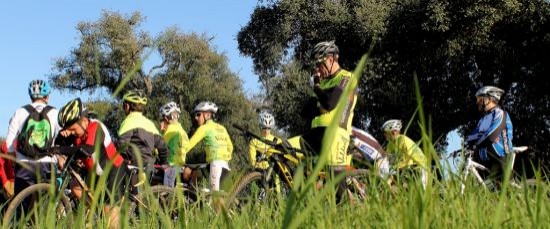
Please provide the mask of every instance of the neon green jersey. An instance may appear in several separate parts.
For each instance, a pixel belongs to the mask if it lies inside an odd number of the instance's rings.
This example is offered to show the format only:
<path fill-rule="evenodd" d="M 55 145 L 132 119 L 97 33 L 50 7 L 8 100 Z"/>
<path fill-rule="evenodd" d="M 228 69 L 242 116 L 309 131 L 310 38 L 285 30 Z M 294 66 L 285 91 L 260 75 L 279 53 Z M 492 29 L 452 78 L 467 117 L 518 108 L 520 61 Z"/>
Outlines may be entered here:
<path fill-rule="evenodd" d="M 206 148 L 206 161 L 209 163 L 215 160 L 220 160 L 227 161 L 231 160 L 233 148 L 233 145 L 229 136 L 225 128 L 221 125 L 211 120 L 208 120 L 202 125 L 198 128 L 189 141 L 189 143 L 184 147 L 186 152 L 188 152 L 199 142 L 204 139 L 204 143 Z"/>
<path fill-rule="evenodd" d="M 411 139 L 404 135 L 398 135 L 394 140 L 390 140 L 386 148 L 386 152 L 396 157 L 397 158 L 395 167 L 398 169 L 404 168 L 413 165 L 418 165 L 427 168 L 427 161 L 422 151 L 415 142 L 411 140 Z"/>
<path fill-rule="evenodd" d="M 163 135 L 163 140 L 167 143 L 170 153 L 168 159 L 169 165 L 180 165 L 180 166 L 185 164 L 186 154 L 185 149 L 184 151 L 184 146 L 188 144 L 189 140 L 187 133 L 184 130 L 179 122 L 171 123 L 167 126 L 166 130 Z"/>
<path fill-rule="evenodd" d="M 269 165 L 267 160 L 261 161 L 257 163 L 256 164 L 257 157 L 257 153 L 262 154 L 269 156 L 268 151 L 272 147 L 259 140 L 254 138 L 250 141 L 249 146 L 249 152 L 251 165 L 257 168 L 263 169 L 267 169 Z M 272 141 L 276 138 L 270 132 L 270 134 L 264 137 L 264 139 L 271 141 Z M 278 143 L 282 142 L 281 141 L 281 140 L 277 138 L 277 142 Z"/>
<path fill-rule="evenodd" d="M 320 114 L 313 119 L 311 125 L 312 128 L 329 126 L 335 118 L 336 114 L 336 106 L 343 90 L 348 86 L 350 81 L 353 76 L 351 72 L 341 69 L 332 77 L 320 81 L 319 89 L 314 89 L 318 99 L 318 106 Z M 348 99 L 341 118 L 339 121 L 339 127 L 351 132 L 352 119 L 354 115 L 353 111 L 357 100 L 357 93 L 353 93 Z"/>

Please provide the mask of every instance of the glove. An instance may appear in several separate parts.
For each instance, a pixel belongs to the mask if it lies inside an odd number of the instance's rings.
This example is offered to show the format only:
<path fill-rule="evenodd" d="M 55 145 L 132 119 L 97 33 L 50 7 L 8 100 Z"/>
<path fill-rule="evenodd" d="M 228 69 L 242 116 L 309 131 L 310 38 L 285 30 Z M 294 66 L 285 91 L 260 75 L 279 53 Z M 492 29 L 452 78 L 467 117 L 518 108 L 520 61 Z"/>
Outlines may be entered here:
<path fill-rule="evenodd" d="M 13 196 L 14 192 L 14 182 L 8 180 L 3 186 L 4 189 L 8 197 L 8 198 L 12 196 Z"/>
<path fill-rule="evenodd" d="M 320 84 L 320 77 L 317 75 L 312 75 L 310 78 L 310 85 L 312 88 L 316 85 Z"/>

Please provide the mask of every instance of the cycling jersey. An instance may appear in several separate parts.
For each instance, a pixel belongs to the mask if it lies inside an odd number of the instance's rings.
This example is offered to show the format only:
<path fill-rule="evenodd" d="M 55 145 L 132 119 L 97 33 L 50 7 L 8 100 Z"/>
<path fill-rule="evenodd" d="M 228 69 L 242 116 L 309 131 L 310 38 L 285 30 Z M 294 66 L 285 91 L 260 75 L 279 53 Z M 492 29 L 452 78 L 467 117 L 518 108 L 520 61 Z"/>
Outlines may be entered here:
<path fill-rule="evenodd" d="M 513 136 L 512 123 L 509 115 L 503 109 L 498 106 L 489 111 L 481 118 L 472 134 L 467 137 L 467 141 L 477 145 L 479 150 L 479 156 L 481 160 L 488 160 L 488 151 L 492 152 L 501 157 L 505 156 L 507 152 L 510 153 L 513 146 L 512 141 Z"/>
<path fill-rule="evenodd" d="M 84 164 L 89 171 L 95 170 L 96 175 L 102 175 L 104 170 L 110 161 L 114 167 L 120 167 L 123 163 L 124 159 L 118 152 L 105 125 L 99 121 L 94 119 L 90 119 L 83 136 L 75 138 L 72 146 L 61 146 L 59 151 L 67 153 L 70 152 L 75 153 L 81 149 L 91 155 L 84 160 Z M 97 150 L 95 146 L 99 146 Z"/>
<path fill-rule="evenodd" d="M 352 77 L 352 73 L 340 68 L 333 76 L 321 80 L 318 87 L 313 87 L 318 100 L 318 104 L 319 114 L 312 120 L 311 125 L 312 129 L 308 133 L 304 134 L 303 138 L 316 153 L 321 153 L 322 140 L 325 133 L 325 129 L 332 123 L 336 116 L 336 107 L 343 92 L 349 84 Z M 347 100 L 341 117 L 338 123 L 339 127 L 337 131 L 328 155 L 327 161 L 327 165 L 332 166 L 342 166 L 351 164 L 351 156 L 347 152 L 351 131 L 351 125 L 353 117 L 353 110 L 355 106 L 357 98 L 356 92 L 353 92 Z"/>
<path fill-rule="evenodd" d="M 204 139 L 204 143 L 206 148 L 206 161 L 210 163 L 215 160 L 220 160 L 227 161 L 231 160 L 232 155 L 233 147 L 231 140 L 225 128 L 221 125 L 211 120 L 207 120 L 204 124 L 199 127 L 198 128 L 191 138 L 188 145 L 185 146 L 185 152 L 188 152 L 199 142 Z"/>
<path fill-rule="evenodd" d="M 314 91 L 318 99 L 318 106 L 320 114 L 313 119 L 311 124 L 312 128 L 329 126 L 332 122 L 336 115 L 336 110 L 335 110 L 341 95 L 349 83 L 353 76 L 351 72 L 341 69 L 336 72 L 334 76 L 321 80 L 319 86 L 314 88 Z M 351 125 L 353 117 L 353 110 L 355 106 L 357 98 L 357 94 L 354 92 L 348 99 L 341 118 L 338 123 L 339 127 L 351 132 Z"/>
<path fill-rule="evenodd" d="M 269 157 L 268 150 L 272 147 L 259 140 L 254 138 L 250 141 L 249 146 L 249 152 L 251 165 L 256 168 L 261 169 L 267 169 L 269 166 L 269 164 L 267 160 L 268 155 Z M 280 139 L 277 138 L 271 134 L 269 134 L 263 138 L 270 141 L 272 141 L 276 140 L 276 143 L 281 143 Z M 261 161 L 257 162 L 257 157 L 261 155 L 263 155 L 266 157 Z M 259 153 L 259 155 L 256 154 Z"/>
<path fill-rule="evenodd" d="M 166 164 L 169 153 L 168 147 L 166 145 L 154 123 L 148 119 L 140 112 L 131 112 L 122 123 L 118 133 L 123 152 L 122 155 L 129 159 L 132 165 L 137 165 L 137 158 L 133 151 L 133 147 L 130 147 L 130 143 L 134 145 L 140 150 L 141 156 L 144 166 L 151 167 L 155 164 L 155 149 L 158 149 L 158 155 L 161 164 Z"/>
<path fill-rule="evenodd" d="M 183 147 L 188 144 L 189 140 L 187 133 L 184 130 L 179 122 L 171 123 L 167 126 L 166 130 L 163 135 L 163 138 L 169 149 L 170 153 L 169 158 L 168 156 L 168 161 L 170 165 L 180 165 L 178 166 L 185 165 L 186 153 Z"/>
<path fill-rule="evenodd" d="M 428 168 L 427 161 L 423 153 L 416 143 L 406 136 L 400 134 L 394 139 L 389 141 L 386 147 L 386 152 L 396 158 L 394 161 L 396 169 L 400 169 L 408 167 L 412 165 L 418 165 L 424 168 Z"/>

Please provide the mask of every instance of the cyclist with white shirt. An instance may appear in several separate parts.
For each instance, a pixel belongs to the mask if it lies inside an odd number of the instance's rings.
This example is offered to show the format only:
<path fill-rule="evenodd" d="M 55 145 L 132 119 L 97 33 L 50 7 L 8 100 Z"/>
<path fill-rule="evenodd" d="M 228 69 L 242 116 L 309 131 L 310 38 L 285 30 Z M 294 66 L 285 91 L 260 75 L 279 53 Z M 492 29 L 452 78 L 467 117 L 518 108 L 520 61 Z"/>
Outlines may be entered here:
<path fill-rule="evenodd" d="M 49 136 L 46 137 L 50 140 L 45 147 L 51 146 L 60 128 L 57 121 L 58 111 L 54 108 L 48 105 L 51 88 L 47 81 L 37 79 L 30 82 L 28 89 L 28 93 L 31 100 L 30 104 L 17 109 L 10 120 L 6 140 L 7 148 L 9 152 L 15 152 L 16 159 L 15 168 L 15 181 L 14 194 L 16 195 L 25 188 L 31 185 L 42 182 L 48 182 L 55 170 L 57 161 L 55 157 L 45 155 L 34 155 L 32 156 L 21 147 L 22 143 L 18 142 L 18 148 L 15 147 L 18 138 L 24 130 L 23 129 L 30 115 L 35 111 L 39 113 L 47 112 L 45 114 L 49 123 Z M 29 165 L 24 167 L 21 164 Z"/>

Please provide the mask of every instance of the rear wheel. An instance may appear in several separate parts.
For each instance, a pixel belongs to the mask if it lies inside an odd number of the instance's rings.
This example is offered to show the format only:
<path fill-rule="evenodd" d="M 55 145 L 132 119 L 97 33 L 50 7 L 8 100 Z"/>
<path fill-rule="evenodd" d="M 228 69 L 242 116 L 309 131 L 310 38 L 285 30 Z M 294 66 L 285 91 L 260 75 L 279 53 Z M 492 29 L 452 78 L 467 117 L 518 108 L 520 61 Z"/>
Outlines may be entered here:
<path fill-rule="evenodd" d="M 55 188 L 45 182 L 40 184 L 36 184 L 28 187 L 15 196 L 5 212 L 3 219 L 4 226 L 14 227 L 39 228 L 45 225 L 51 225 L 49 220 L 54 219 L 54 224 L 59 224 L 63 218 L 67 218 L 71 216 L 72 210 L 71 204 L 69 198 L 62 193 L 57 193 Z M 67 222 L 67 226 L 71 223 Z"/>

